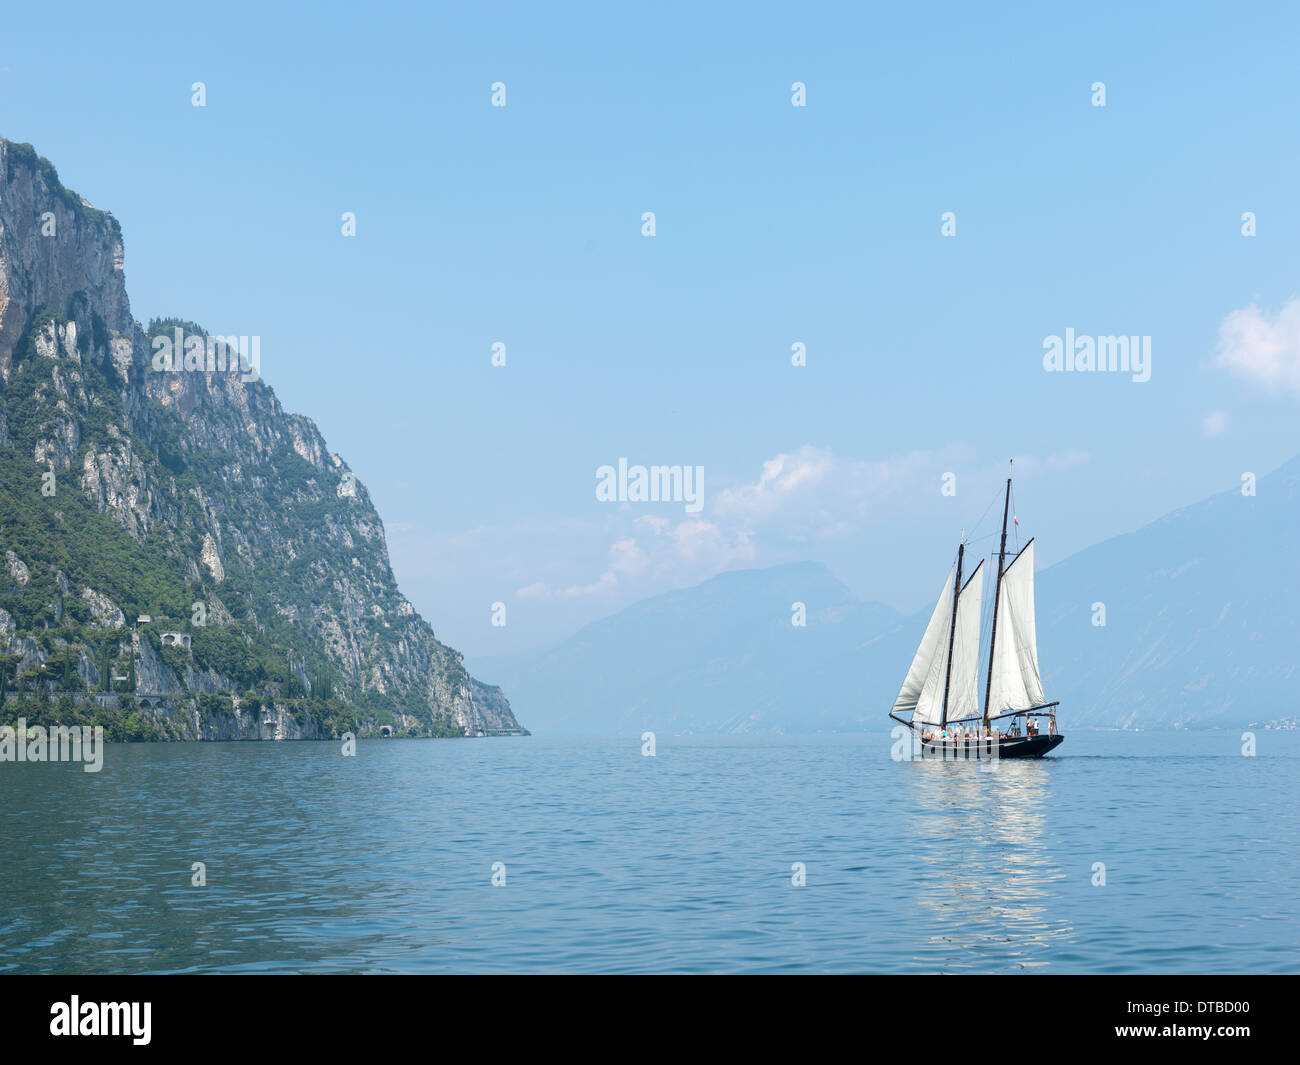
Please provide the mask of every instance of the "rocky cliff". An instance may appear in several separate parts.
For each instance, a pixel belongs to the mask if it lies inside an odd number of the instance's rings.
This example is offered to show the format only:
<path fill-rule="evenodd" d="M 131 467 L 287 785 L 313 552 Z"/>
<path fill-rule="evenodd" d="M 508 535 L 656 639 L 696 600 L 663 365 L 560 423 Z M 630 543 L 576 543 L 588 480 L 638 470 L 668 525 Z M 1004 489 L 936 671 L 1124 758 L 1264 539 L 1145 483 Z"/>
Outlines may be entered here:
<path fill-rule="evenodd" d="M 0 581 L 0 714 L 12 718 L 17 697 L 33 721 L 34 701 L 63 700 L 62 713 L 95 714 L 116 706 L 117 725 L 129 735 L 187 738 L 314 736 L 350 731 L 426 735 L 473 735 L 518 728 L 504 695 L 468 676 L 458 653 L 442 644 L 395 586 L 381 520 L 362 485 L 307 418 L 286 412 L 257 372 L 255 340 L 212 337 L 193 323 L 172 319 L 141 325 L 131 315 L 124 282 L 122 233 L 117 221 L 63 187 L 53 167 L 27 146 L 0 140 L 0 546 L 7 562 Z M 267 730 L 263 707 L 280 722 Z"/>

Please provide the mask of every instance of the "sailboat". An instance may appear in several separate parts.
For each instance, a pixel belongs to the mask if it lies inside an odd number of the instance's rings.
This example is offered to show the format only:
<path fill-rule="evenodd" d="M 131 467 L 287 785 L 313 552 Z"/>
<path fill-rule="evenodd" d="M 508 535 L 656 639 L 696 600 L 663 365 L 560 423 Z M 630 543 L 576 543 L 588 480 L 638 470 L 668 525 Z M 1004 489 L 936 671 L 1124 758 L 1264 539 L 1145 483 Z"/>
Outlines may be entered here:
<path fill-rule="evenodd" d="M 983 712 L 979 706 L 980 627 L 984 570 L 982 559 L 963 584 L 964 538 L 906 677 L 888 716 L 920 734 L 921 754 L 949 757 L 1041 757 L 1064 741 L 1056 726 L 1056 703 L 1045 698 L 1038 664 L 1034 596 L 1034 542 L 1033 538 L 1007 563 L 1007 526 L 1012 480 L 1007 477 L 988 654 L 988 666 Z"/>

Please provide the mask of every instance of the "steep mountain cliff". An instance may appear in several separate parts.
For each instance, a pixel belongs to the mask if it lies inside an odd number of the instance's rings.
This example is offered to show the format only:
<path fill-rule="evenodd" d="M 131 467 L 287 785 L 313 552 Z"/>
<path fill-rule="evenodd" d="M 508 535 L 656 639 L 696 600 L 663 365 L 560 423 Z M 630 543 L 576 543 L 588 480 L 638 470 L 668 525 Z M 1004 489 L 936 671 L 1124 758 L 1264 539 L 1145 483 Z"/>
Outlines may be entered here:
<path fill-rule="evenodd" d="M 171 319 L 143 326 L 132 318 L 124 284 L 122 234 L 117 221 L 63 187 L 53 167 L 27 146 L 0 140 L 0 544 L 7 572 L 0 572 L 0 714 L 73 723 L 68 715 L 103 719 L 117 736 L 171 738 L 312 737 L 351 731 L 425 735 L 472 735 L 519 728 L 502 693 L 469 677 L 458 653 L 440 643 L 395 585 L 381 522 L 364 487 L 306 417 L 287 413 L 257 374 L 254 342 L 211 337 L 192 323 Z"/>

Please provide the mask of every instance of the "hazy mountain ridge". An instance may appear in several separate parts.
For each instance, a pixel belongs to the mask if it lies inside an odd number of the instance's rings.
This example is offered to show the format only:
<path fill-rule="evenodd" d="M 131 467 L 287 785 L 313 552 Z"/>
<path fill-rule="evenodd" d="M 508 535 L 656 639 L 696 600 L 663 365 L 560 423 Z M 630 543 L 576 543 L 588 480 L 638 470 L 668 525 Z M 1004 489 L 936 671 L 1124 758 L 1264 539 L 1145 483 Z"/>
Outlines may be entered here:
<path fill-rule="evenodd" d="M 797 563 L 762 570 L 730 571 L 697 586 L 653 597 L 588 626 L 555 647 L 535 654 L 479 661 L 478 672 L 516 690 L 536 719 L 555 731 L 608 732 L 659 728 L 677 731 L 838 730 L 861 728 L 873 709 L 863 698 L 862 673 L 881 670 L 896 660 L 911 637 L 900 614 L 883 604 L 861 602 L 820 563 Z M 805 626 L 794 625 L 796 603 L 805 604 Z"/>
<path fill-rule="evenodd" d="M 1037 604 L 1040 662 L 1048 698 L 1061 700 L 1061 727 L 1137 728 L 1295 726 L 1297 661 L 1300 638 L 1300 564 L 1290 534 L 1300 516 L 1300 456 L 1258 481 L 1255 497 L 1230 490 L 1165 516 L 1143 528 L 1105 541 L 1037 573 Z M 932 607 L 905 618 L 885 606 L 861 603 L 820 564 L 807 563 L 732 573 L 628 607 L 544 652 L 482 662 L 479 671 L 508 686 L 537 728 L 597 732 L 650 729 L 721 732 L 756 729 L 792 732 L 882 727 Z M 806 602 L 809 622 L 802 631 L 791 624 L 791 603 Z M 937 594 L 947 560 L 937 560 L 932 583 Z M 585 678 L 585 683 L 562 688 L 565 677 Z"/>
<path fill-rule="evenodd" d="M 1039 583 L 1039 648 L 1045 680 L 1065 697 L 1073 694 L 1072 719 L 1081 724 L 1102 727 L 1239 727 L 1296 720 L 1296 653 L 1300 645 L 1300 615 L 1295 604 L 1300 578 L 1293 532 L 1300 513 L 1300 460 L 1299 456 L 1258 481 L 1254 497 L 1233 489 L 1174 512 L 1139 530 L 1088 548 L 1041 573 Z M 1105 627 L 1093 625 L 1094 603 L 1105 605 Z"/>
<path fill-rule="evenodd" d="M 395 585 L 381 522 L 366 492 L 308 418 L 284 411 L 270 388 L 235 371 L 159 371 L 153 363 L 154 335 L 203 335 L 199 327 L 173 319 L 143 327 L 132 319 L 125 289 L 121 232 L 117 221 L 62 187 L 52 166 L 27 146 L 0 140 L 0 536 L 11 580 L 0 602 L 0 648 L 7 652 L 0 686 L 66 694 L 115 688 L 133 735 L 184 738 L 313 736 L 388 726 L 401 733 L 449 735 L 518 728 L 504 695 L 468 676 L 459 653 L 441 644 Z M 190 636 L 191 648 L 166 644 L 168 630 Z M 139 614 L 153 619 L 133 632 Z"/>

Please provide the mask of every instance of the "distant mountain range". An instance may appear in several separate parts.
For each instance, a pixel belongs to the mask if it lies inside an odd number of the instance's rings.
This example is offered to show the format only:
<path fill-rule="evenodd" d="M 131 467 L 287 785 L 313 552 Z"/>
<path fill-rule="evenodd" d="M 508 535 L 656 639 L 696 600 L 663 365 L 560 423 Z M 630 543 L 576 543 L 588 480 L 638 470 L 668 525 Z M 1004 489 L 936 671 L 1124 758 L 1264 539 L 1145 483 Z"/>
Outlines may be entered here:
<path fill-rule="evenodd" d="M 885 605 L 861 602 L 820 563 L 798 563 L 761 570 L 726 572 L 698 586 L 645 600 L 588 626 L 555 647 L 538 654 L 480 661 L 479 669 L 496 678 L 510 678 L 534 721 L 554 731 L 592 733 L 659 728 L 679 731 L 820 730 L 859 728 L 865 711 L 863 675 L 894 668 L 903 642 L 903 616 Z M 793 625 L 793 603 L 806 605 L 806 626 Z"/>
<path fill-rule="evenodd" d="M 1300 659 L 1300 558 L 1297 554 L 1297 520 L 1300 516 L 1300 456 L 1259 480 L 1253 497 L 1233 489 L 1177 511 L 1133 533 L 1116 537 L 1080 552 L 1040 573 L 1038 607 L 1040 660 L 1055 697 L 1063 699 L 1068 720 L 1095 727 L 1243 727 L 1254 724 L 1296 724 L 1298 710 L 1297 663 Z M 1106 627 L 1092 626 L 1093 603 L 1106 604 Z"/>
<path fill-rule="evenodd" d="M 1061 700 L 1061 727 L 1141 728 L 1291 726 L 1297 721 L 1296 664 L 1300 654 L 1300 565 L 1294 543 L 1300 508 L 1300 456 L 1258 482 L 1254 497 L 1233 489 L 1167 516 L 1138 531 L 1105 541 L 1037 574 L 1040 661 L 1048 697 Z M 800 563 L 723 574 L 692 588 L 671 592 L 633 605 L 540 652 L 477 661 L 477 673 L 504 687 L 534 730 L 592 734 L 651 729 L 704 732 L 860 730 L 882 726 L 931 610 L 907 617 L 882 604 L 860 601 L 820 563 Z M 795 603 L 806 604 L 806 626 L 793 625 Z"/>

